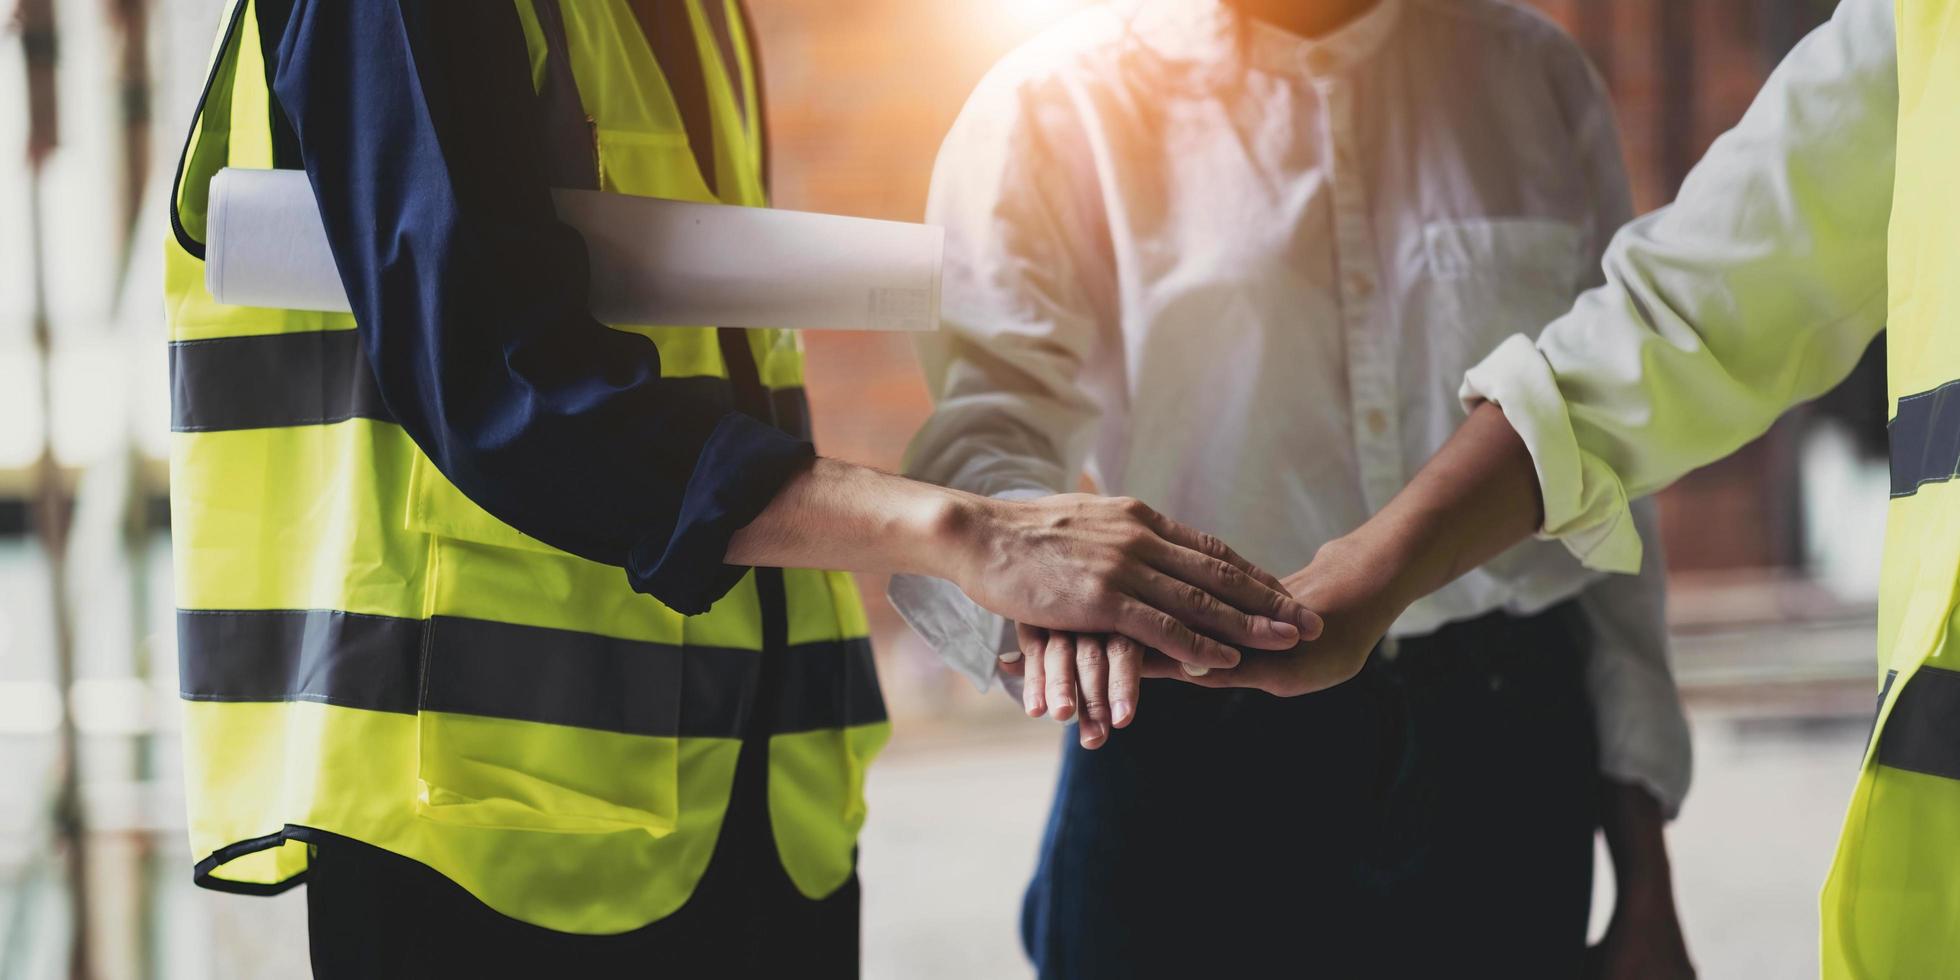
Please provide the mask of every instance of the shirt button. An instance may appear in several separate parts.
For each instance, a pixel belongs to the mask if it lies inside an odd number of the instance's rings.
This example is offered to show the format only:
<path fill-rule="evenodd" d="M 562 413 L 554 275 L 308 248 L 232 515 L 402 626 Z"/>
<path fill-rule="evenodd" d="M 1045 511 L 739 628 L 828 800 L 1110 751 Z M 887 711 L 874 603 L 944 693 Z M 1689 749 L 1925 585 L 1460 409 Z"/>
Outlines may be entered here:
<path fill-rule="evenodd" d="M 1384 413 L 1379 410 L 1369 410 L 1364 417 L 1366 427 L 1373 436 L 1380 437 L 1386 432 L 1388 421 Z"/>
<path fill-rule="evenodd" d="M 1350 276 L 1348 281 L 1351 293 L 1357 298 L 1365 299 L 1370 295 L 1373 289 L 1372 279 L 1364 275 L 1357 273 Z"/>

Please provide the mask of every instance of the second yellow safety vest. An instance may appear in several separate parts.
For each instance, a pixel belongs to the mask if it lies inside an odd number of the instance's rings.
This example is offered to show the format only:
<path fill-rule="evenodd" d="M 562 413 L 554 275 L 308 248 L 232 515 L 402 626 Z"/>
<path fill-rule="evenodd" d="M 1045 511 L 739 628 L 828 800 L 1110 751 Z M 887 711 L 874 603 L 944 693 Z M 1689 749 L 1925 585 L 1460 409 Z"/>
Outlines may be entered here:
<path fill-rule="evenodd" d="M 1895 4 L 1900 98 L 1893 211 L 1889 226 L 1887 354 L 1893 412 L 1890 424 L 1892 489 L 1881 591 L 1878 653 L 1881 681 L 1876 725 L 1822 899 L 1822 973 L 1832 980 L 1934 980 L 1960 977 L 1960 621 L 1960 319 L 1960 1 L 1900 0 Z"/>
<path fill-rule="evenodd" d="M 430 865 L 505 915 L 565 932 L 614 933 L 639 927 L 678 910 L 705 871 L 724 817 L 747 719 L 770 720 L 767 802 L 782 867 L 803 894 L 820 898 L 852 875 L 865 767 L 888 735 L 859 598 L 847 574 L 812 570 L 753 572 L 704 615 L 684 616 L 629 588 L 624 572 L 545 547 L 476 506 L 454 487 L 387 414 L 349 316 L 222 306 L 205 290 L 202 254 L 209 179 L 221 167 L 295 167 L 267 82 L 265 32 L 256 0 L 238 0 L 229 11 L 176 185 L 165 265 L 173 394 L 172 515 L 190 835 L 201 885 L 264 894 L 298 883 L 308 867 L 308 840 L 338 834 Z M 759 96 L 739 0 L 681 0 L 705 91 L 707 130 L 691 127 L 627 0 L 514 0 L 527 38 L 534 83 L 575 86 L 578 132 L 551 134 L 592 157 L 588 184 L 609 192 L 764 205 Z M 661 325 L 629 328 L 658 344 L 663 375 L 711 400 L 805 432 L 800 350 L 790 333 Z"/>

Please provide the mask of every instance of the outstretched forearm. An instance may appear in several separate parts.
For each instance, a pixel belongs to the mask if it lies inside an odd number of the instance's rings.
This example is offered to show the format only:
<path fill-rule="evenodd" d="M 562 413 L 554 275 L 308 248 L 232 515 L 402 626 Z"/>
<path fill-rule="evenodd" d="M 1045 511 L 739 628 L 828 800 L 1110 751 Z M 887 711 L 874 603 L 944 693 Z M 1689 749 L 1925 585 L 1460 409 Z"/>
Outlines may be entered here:
<path fill-rule="evenodd" d="M 834 460 L 818 459 L 791 478 L 757 517 L 733 536 L 725 559 L 732 564 L 920 574 L 951 580 L 982 606 L 1015 621 L 1050 629 L 1124 633 L 1197 667 L 1228 667 L 1240 661 L 1235 646 L 1282 650 L 1319 633 L 1320 618 L 1290 597 L 1272 576 L 1260 571 L 1214 538 L 1169 520 L 1136 500 L 1069 494 L 1024 501 L 997 500 L 937 487 Z"/>
<path fill-rule="evenodd" d="M 775 567 L 822 567 L 854 572 L 918 574 L 958 581 L 963 573 L 956 558 L 973 547 L 980 500 L 971 494 L 897 477 L 877 470 L 820 457 L 788 481 L 755 520 L 732 536 L 726 557 L 730 564 Z"/>
<path fill-rule="evenodd" d="M 1533 534 L 1543 520 L 1538 481 L 1526 446 L 1498 408 L 1488 402 L 1475 408 L 1466 422 L 1379 514 L 1331 546 L 1384 562 L 1389 590 L 1386 600 L 1395 603 L 1398 611 L 1491 559 Z"/>
<path fill-rule="evenodd" d="M 1378 640 L 1408 605 L 1494 557 L 1534 532 L 1541 520 L 1535 472 L 1524 444 L 1497 407 L 1486 404 L 1475 409 L 1466 423 L 1383 510 L 1354 531 L 1323 546 L 1310 565 L 1288 577 L 1284 584 L 1300 602 L 1326 618 L 1321 638 L 1283 655 L 1250 654 L 1238 668 L 1182 678 L 1209 687 L 1251 687 L 1283 696 L 1306 694 L 1342 683 L 1355 675 Z M 1185 673 L 1161 664 L 1145 664 L 1145 676 L 1175 677 Z"/>

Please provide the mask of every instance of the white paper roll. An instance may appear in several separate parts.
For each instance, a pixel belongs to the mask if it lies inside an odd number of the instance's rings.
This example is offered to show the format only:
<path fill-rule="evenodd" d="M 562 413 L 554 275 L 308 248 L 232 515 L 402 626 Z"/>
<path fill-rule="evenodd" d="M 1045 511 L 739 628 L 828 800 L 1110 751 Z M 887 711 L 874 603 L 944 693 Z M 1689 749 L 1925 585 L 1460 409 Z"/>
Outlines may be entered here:
<path fill-rule="evenodd" d="M 590 258 L 590 311 L 603 322 L 626 325 L 701 325 L 829 330 L 926 331 L 938 327 L 943 230 L 933 226 L 790 211 L 685 202 L 581 190 L 555 190 L 558 215 L 584 236 Z M 223 169 L 211 181 L 206 283 L 214 297 L 224 304 L 345 313 L 351 309 L 331 254 L 310 185 L 302 171 Z"/>

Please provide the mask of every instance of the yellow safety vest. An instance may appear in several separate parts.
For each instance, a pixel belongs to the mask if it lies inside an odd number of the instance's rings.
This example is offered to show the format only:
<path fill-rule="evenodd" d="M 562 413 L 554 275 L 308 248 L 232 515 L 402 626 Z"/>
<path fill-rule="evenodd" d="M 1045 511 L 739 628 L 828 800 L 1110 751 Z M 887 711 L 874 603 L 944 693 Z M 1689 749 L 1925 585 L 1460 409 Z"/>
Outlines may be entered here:
<path fill-rule="evenodd" d="M 609 933 L 634 929 L 678 910 L 704 874 L 728 805 L 737 757 L 749 718 L 768 720 L 768 807 L 781 864 L 800 891 L 814 899 L 833 892 L 852 874 L 865 767 L 889 735 L 859 596 L 847 574 L 812 570 L 753 572 L 704 615 L 684 616 L 630 589 L 622 569 L 581 560 L 530 539 L 464 498 L 387 414 L 349 316 L 219 305 L 206 290 L 202 258 L 208 182 L 219 167 L 298 166 L 282 146 L 254 0 L 237 0 L 227 18 L 177 181 L 165 267 L 173 390 L 172 513 L 190 835 L 201 885 L 265 894 L 293 885 L 308 868 L 308 838 L 339 834 L 430 865 L 505 915 L 564 932 Z M 626 0 L 517 0 L 536 84 L 569 67 L 584 114 L 577 138 L 597 160 L 591 185 L 610 192 L 764 205 L 759 96 L 739 0 L 683 0 L 704 77 L 712 134 L 691 131 Z M 663 374 L 791 430 L 807 428 L 796 338 L 782 331 L 626 326 L 659 346 Z M 712 194 L 690 141 L 712 139 Z"/>
<path fill-rule="evenodd" d="M 1881 591 L 1878 655 L 1882 678 L 1876 726 L 1822 899 L 1822 964 L 1827 978 L 1960 978 L 1960 624 L 1954 616 L 1960 605 L 1960 4 L 1949 0 L 1900 0 L 1895 4 L 1900 98 L 1894 198 L 1888 241 L 1889 297 L 1888 341 L 1892 490 Z"/>

